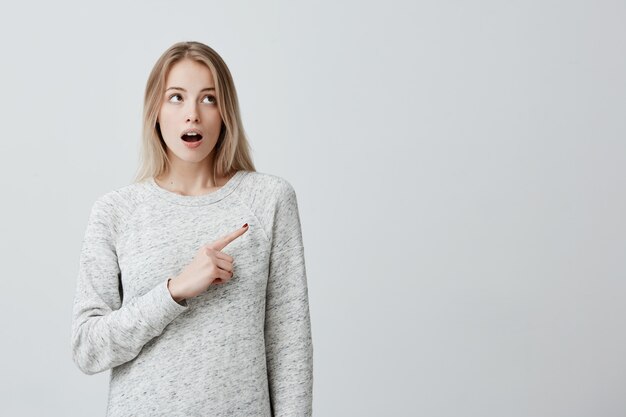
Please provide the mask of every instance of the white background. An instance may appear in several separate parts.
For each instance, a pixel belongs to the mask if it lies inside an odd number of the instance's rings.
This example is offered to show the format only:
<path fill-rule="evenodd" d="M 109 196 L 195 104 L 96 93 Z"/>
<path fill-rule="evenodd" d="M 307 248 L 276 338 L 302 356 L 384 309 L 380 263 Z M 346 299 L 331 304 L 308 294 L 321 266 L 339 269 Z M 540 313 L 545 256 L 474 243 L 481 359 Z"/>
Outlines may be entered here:
<path fill-rule="evenodd" d="M 0 186 L 3 191 L 0 221 L 2 264 L 0 414 L 7 416 L 104 416 L 109 374 L 83 375 L 71 360 L 70 325 L 79 254 L 90 206 L 99 195 L 129 183 L 137 167 L 143 94 L 149 71 L 162 52 L 175 42 L 195 39 L 211 46 L 225 59 L 233 75 L 257 170 L 285 177 L 297 191 L 305 244 L 314 348 L 314 415 L 319 416 L 617 417 L 626 415 L 626 219 L 626 4 L 620 1 L 392 1 L 380 2 L 129 1 L 95 5 L 90 2 L 23 2 L 0 6 L 1 88 Z"/>

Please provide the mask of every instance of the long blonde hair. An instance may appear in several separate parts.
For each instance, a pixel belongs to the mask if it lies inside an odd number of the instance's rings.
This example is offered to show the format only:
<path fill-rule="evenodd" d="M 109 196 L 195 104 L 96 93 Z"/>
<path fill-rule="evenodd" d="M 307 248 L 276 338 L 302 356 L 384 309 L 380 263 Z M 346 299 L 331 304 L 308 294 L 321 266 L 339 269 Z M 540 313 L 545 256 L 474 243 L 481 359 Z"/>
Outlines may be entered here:
<path fill-rule="evenodd" d="M 191 59 L 207 66 L 211 72 L 215 83 L 216 100 L 222 119 L 222 125 L 219 138 L 213 150 L 213 170 L 212 174 L 213 184 L 216 184 L 216 177 L 227 176 L 238 170 L 256 171 L 250 153 L 250 147 L 242 123 L 236 90 L 231 74 L 226 64 L 217 52 L 208 46 L 199 42 L 187 41 L 174 44 L 164 52 L 155 64 L 149 76 L 146 86 L 144 100 L 142 137 L 139 167 L 133 181 L 138 182 L 153 176 L 158 176 L 169 169 L 169 159 L 166 152 L 166 147 L 157 120 L 161 105 L 167 75 L 174 64 L 185 58 Z"/>

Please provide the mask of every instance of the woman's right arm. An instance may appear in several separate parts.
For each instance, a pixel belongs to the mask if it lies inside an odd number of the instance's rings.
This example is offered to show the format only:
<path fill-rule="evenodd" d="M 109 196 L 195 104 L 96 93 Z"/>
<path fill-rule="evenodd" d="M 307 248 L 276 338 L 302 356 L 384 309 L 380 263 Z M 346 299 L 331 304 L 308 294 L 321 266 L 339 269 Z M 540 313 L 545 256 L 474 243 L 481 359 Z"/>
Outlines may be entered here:
<path fill-rule="evenodd" d="M 148 292 L 129 301 L 123 307 L 120 292 L 120 273 L 115 246 L 115 240 L 119 223 L 116 210 L 115 191 L 104 195 L 96 200 L 91 210 L 80 255 L 79 270 L 72 316 L 71 344 L 73 360 L 81 371 L 89 375 L 101 372 L 129 361 L 136 357 L 146 343 L 163 332 L 164 328 L 179 315 L 190 307 L 183 300 L 181 305 L 173 299 L 168 287 L 168 278 L 162 281 Z"/>

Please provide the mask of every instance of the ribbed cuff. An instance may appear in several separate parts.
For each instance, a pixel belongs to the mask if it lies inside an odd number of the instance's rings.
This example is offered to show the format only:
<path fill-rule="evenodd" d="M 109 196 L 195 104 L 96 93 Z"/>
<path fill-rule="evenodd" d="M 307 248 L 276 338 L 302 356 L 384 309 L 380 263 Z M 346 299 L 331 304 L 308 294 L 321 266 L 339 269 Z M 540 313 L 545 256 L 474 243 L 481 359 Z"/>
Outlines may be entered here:
<path fill-rule="evenodd" d="M 181 302 L 181 303 L 176 302 L 171 295 L 171 293 L 168 288 L 169 282 L 172 278 L 168 278 L 166 281 L 166 287 L 167 291 L 170 296 L 171 299 L 178 304 L 183 306 L 188 307 L 188 304 L 185 298 Z"/>
<path fill-rule="evenodd" d="M 173 298 L 167 286 L 169 277 L 147 293 L 145 297 L 141 297 L 141 302 L 140 311 L 142 311 L 144 320 L 160 334 L 167 325 L 183 312 L 190 308 L 185 300 L 183 305 L 177 303 Z"/>

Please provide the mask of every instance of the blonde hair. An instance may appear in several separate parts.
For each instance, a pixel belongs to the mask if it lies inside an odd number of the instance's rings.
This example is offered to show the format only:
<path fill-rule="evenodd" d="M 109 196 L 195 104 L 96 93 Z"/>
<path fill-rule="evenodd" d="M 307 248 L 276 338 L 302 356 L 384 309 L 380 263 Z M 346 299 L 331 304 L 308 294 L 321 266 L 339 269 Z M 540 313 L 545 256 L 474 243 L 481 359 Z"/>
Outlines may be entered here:
<path fill-rule="evenodd" d="M 214 80 L 217 105 L 222 119 L 222 126 L 218 140 L 212 152 L 213 162 L 212 180 L 215 185 L 217 176 L 228 176 L 235 171 L 241 170 L 256 171 L 250 155 L 250 147 L 242 123 L 236 90 L 229 69 L 218 53 L 207 45 L 192 41 L 175 43 L 164 52 L 155 64 L 149 76 L 146 86 L 144 100 L 142 137 L 139 166 L 134 181 L 139 182 L 151 177 L 157 177 L 169 169 L 170 163 L 157 119 L 162 103 L 166 78 L 173 65 L 183 59 L 191 59 L 207 66 L 211 72 Z"/>

